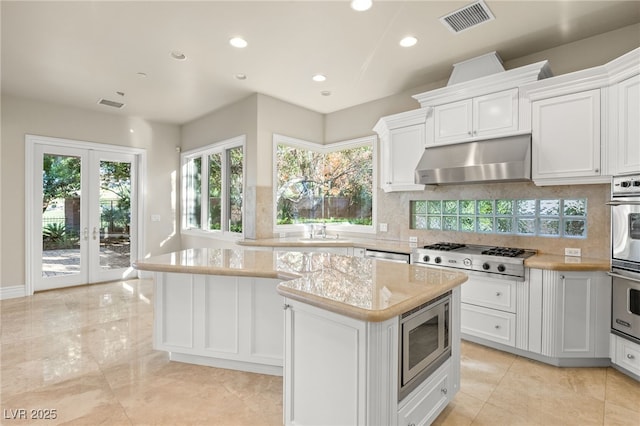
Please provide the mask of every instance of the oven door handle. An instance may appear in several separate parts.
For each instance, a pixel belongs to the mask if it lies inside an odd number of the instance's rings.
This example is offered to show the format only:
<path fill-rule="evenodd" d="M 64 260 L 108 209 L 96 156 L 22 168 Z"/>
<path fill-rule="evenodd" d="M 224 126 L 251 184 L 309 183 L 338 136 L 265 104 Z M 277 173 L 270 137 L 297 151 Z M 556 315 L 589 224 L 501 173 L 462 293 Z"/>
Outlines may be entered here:
<path fill-rule="evenodd" d="M 605 205 L 612 206 L 631 205 L 640 205 L 640 201 L 622 201 L 612 200 L 606 203 L 605 204 Z"/>
<path fill-rule="evenodd" d="M 636 282 L 640 283 L 640 279 L 632 278 L 627 276 L 614 273 L 610 272 L 607 272 L 608 275 L 612 277 L 619 278 Z"/>

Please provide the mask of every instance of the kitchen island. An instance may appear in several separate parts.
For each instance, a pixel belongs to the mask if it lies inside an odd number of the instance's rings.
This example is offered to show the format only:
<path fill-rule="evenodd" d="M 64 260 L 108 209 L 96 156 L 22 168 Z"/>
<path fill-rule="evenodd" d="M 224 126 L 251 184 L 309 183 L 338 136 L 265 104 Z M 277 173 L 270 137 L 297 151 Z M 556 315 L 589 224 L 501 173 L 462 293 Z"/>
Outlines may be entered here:
<path fill-rule="evenodd" d="M 397 424 L 405 420 L 432 421 L 453 397 L 459 388 L 459 286 L 467 279 L 465 274 L 441 269 L 384 262 L 328 253 L 261 251 L 242 249 L 192 249 L 137 261 L 134 267 L 155 272 L 154 348 L 169 351 L 171 360 L 271 374 L 284 374 L 285 424 Z M 452 291 L 451 357 L 427 379 L 399 402 L 398 397 L 398 315 Z"/>

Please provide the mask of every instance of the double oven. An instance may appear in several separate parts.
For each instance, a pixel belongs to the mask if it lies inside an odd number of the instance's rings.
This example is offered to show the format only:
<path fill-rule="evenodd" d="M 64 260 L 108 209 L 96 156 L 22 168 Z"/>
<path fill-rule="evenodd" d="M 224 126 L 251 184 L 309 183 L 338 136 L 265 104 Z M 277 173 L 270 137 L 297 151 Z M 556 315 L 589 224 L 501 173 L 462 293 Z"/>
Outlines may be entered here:
<path fill-rule="evenodd" d="M 640 344 L 640 175 L 616 176 L 612 179 L 611 201 L 607 204 L 611 205 L 611 240 L 612 244 L 611 255 L 612 298 L 612 315 L 611 322 L 612 332 Z"/>

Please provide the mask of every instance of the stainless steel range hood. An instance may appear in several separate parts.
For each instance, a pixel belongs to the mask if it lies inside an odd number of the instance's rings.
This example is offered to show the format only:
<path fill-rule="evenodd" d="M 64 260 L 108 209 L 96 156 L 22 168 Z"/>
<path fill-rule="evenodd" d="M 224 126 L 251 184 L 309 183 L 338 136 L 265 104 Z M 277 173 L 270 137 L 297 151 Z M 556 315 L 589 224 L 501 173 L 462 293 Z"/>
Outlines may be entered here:
<path fill-rule="evenodd" d="M 522 181 L 531 180 L 531 134 L 522 134 L 507 137 L 426 148 L 415 172 L 415 182 L 420 184 L 435 185 L 466 183 Z"/>

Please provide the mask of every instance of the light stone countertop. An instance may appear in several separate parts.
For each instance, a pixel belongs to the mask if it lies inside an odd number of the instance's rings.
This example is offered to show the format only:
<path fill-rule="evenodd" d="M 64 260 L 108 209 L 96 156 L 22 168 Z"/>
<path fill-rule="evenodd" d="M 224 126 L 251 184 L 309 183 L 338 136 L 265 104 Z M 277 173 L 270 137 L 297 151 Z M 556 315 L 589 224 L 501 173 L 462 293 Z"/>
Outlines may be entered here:
<path fill-rule="evenodd" d="M 564 271 L 610 271 L 610 259 L 600 259 L 566 256 L 547 254 L 538 254 L 526 259 L 524 265 L 529 268 Z"/>
<path fill-rule="evenodd" d="M 238 241 L 237 244 L 242 246 L 269 247 L 277 248 L 282 247 L 294 247 L 298 248 L 309 247 L 357 247 L 410 254 L 413 248 L 418 247 L 417 243 L 402 242 L 400 241 L 357 237 L 353 238 L 348 236 L 342 237 L 336 239 L 332 237 L 326 238 L 317 238 L 311 239 L 299 237 L 294 237 L 263 239 L 251 240 L 247 239 Z"/>
<path fill-rule="evenodd" d="M 202 249 L 187 250 L 148 258 L 134 263 L 136 269 L 149 271 L 272 278 L 287 280 L 278 285 L 278 293 L 286 297 L 357 319 L 374 322 L 384 321 L 401 314 L 435 298 L 460 285 L 468 279 L 465 273 L 455 271 L 339 255 L 329 253 L 286 251 L 262 251 L 246 249 Z"/>
<path fill-rule="evenodd" d="M 409 254 L 418 244 L 398 241 L 367 238 L 352 238 L 346 237 L 338 239 L 308 239 L 292 237 L 252 240 L 242 240 L 237 243 L 242 246 L 271 247 L 275 248 L 282 247 L 294 247 L 298 248 L 307 247 L 358 247 Z M 525 267 L 540 269 L 568 271 L 610 271 L 610 259 L 573 257 L 550 254 L 538 254 L 526 259 L 524 263 Z M 418 245 L 420 246 L 427 244 L 423 242 Z"/>

